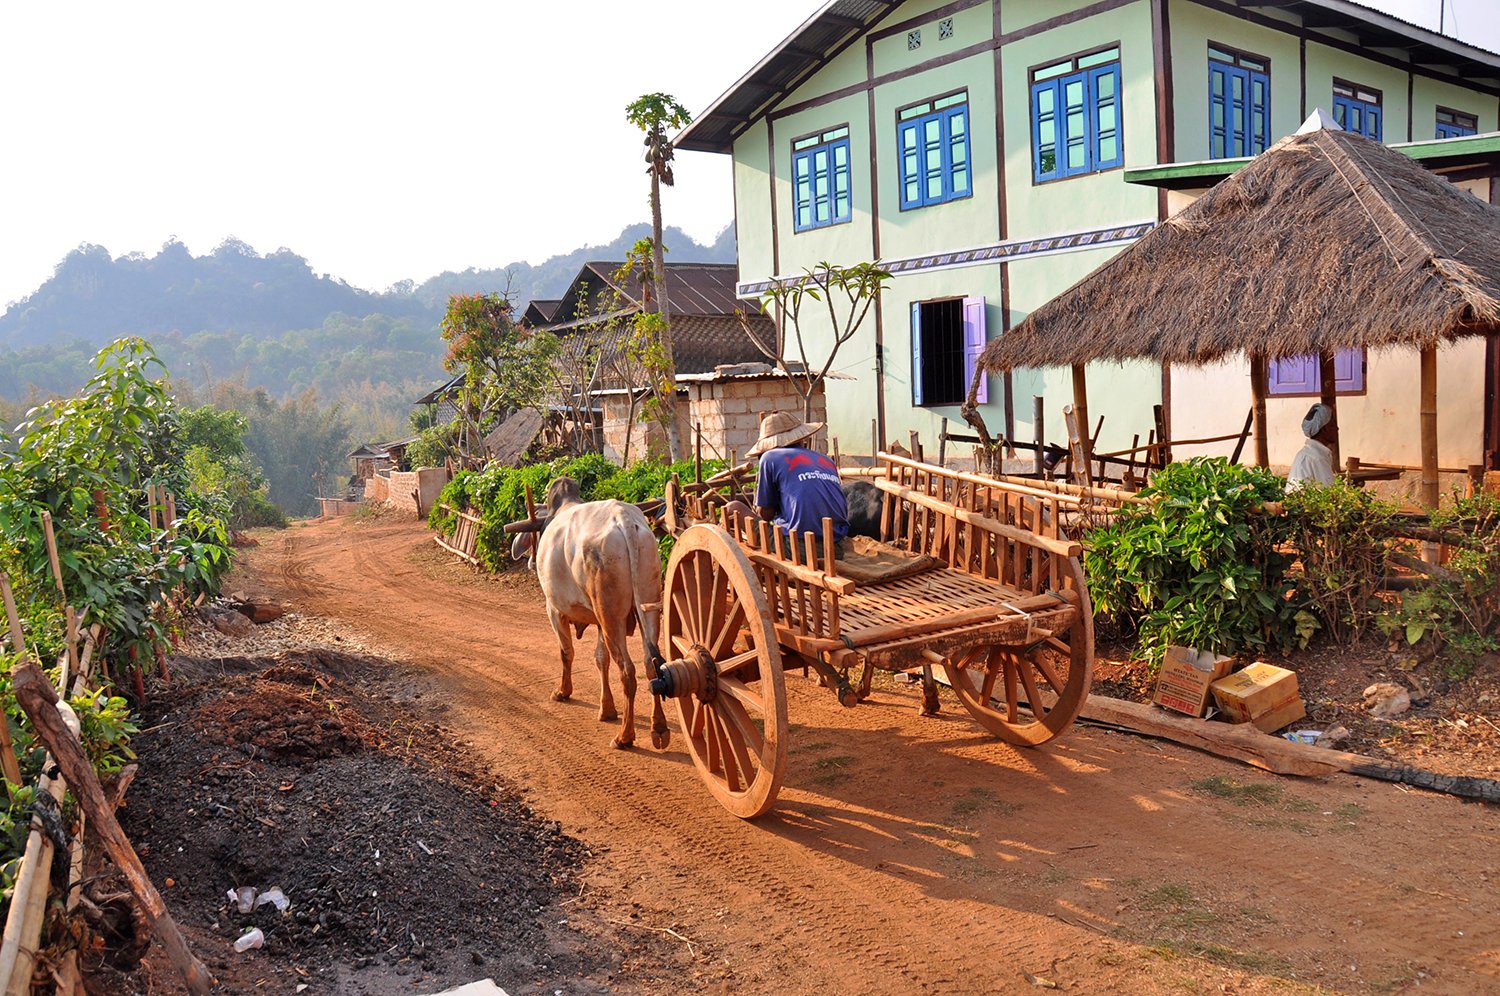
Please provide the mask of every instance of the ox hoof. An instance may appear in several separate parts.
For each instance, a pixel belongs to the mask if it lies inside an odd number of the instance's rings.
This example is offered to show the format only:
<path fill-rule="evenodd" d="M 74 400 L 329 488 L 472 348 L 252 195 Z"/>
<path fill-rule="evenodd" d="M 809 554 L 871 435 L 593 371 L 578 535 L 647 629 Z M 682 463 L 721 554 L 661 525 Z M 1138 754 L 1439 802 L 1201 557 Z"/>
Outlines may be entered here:
<path fill-rule="evenodd" d="M 614 722 L 618 720 L 618 712 L 614 709 L 601 709 L 598 717 L 598 721 L 603 722 Z"/>
<path fill-rule="evenodd" d="M 563 702 L 571 699 L 571 691 L 559 689 L 552 694 L 552 701 Z"/>
<path fill-rule="evenodd" d="M 614 748 L 621 750 L 631 750 L 634 746 L 634 742 L 633 738 L 628 740 L 617 737 L 612 741 Z"/>
<path fill-rule="evenodd" d="M 652 741 L 653 747 L 659 750 L 663 750 L 667 749 L 670 743 L 670 730 L 652 730 Z"/>

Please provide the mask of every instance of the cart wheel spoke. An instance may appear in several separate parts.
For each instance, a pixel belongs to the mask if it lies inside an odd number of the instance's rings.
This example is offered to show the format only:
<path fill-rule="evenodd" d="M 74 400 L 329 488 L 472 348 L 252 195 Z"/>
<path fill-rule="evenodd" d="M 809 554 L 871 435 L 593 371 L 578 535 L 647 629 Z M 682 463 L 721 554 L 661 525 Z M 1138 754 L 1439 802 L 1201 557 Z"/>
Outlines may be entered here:
<path fill-rule="evenodd" d="M 1056 695 L 1061 696 L 1065 690 L 1065 684 L 1043 654 L 1037 653 L 1032 656 L 1032 662 Z"/>
<path fill-rule="evenodd" d="M 1030 661 L 1015 657 L 1015 666 L 1027 695 L 1027 700 L 1032 713 L 1040 719 L 1045 718 L 1046 707 L 1040 695 Z"/>
<path fill-rule="evenodd" d="M 737 699 L 720 699 L 719 704 L 719 712 L 727 721 L 733 732 L 744 748 L 749 748 L 745 755 L 747 759 L 751 756 L 761 757 L 764 747 L 764 740 L 747 711 Z"/>
<path fill-rule="evenodd" d="M 720 697 L 732 699 L 751 713 L 758 716 L 764 714 L 764 705 L 758 692 L 750 688 L 738 679 L 727 676 L 721 674 L 718 687 Z"/>
<path fill-rule="evenodd" d="M 753 663 L 759 659 L 760 653 L 758 649 L 752 649 L 727 658 L 719 664 L 720 675 L 737 670 L 746 664 Z"/>
<path fill-rule="evenodd" d="M 728 653 L 731 649 L 734 641 L 745 623 L 744 610 L 742 605 L 736 602 L 726 614 L 721 624 L 715 631 L 714 637 L 708 648 L 712 656 L 717 657 Z"/>
<path fill-rule="evenodd" d="M 1004 684 L 1006 703 L 1006 721 L 1010 723 L 1019 723 L 1019 699 L 1017 675 L 1018 665 L 1013 656 L 997 649 L 996 653 L 999 657 L 999 663 L 1004 673 Z"/>

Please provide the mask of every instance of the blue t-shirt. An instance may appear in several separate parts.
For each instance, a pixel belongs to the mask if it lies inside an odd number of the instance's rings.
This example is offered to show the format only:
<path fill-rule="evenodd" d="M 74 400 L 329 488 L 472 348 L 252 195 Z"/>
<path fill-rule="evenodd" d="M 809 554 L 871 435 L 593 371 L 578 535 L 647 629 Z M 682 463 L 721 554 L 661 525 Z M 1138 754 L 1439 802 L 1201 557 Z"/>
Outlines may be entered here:
<path fill-rule="evenodd" d="M 829 457 L 810 449 L 798 447 L 783 447 L 767 451 L 760 457 L 755 501 L 757 508 L 769 508 L 776 511 L 778 525 L 800 532 L 811 532 L 821 540 L 823 517 L 832 518 L 835 539 L 843 539 L 848 531 L 846 502 L 837 468 Z"/>

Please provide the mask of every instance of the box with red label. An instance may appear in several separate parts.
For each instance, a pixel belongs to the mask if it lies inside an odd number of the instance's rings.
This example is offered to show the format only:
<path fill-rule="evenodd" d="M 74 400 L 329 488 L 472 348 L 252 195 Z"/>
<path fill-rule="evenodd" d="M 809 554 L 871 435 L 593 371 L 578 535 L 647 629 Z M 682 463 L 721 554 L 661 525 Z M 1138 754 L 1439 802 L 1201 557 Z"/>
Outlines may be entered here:
<path fill-rule="evenodd" d="M 1169 646 L 1159 672 L 1153 700 L 1158 705 L 1196 717 L 1202 717 L 1209 698 L 1212 682 L 1230 673 L 1234 658 L 1221 656 L 1187 647 Z"/>

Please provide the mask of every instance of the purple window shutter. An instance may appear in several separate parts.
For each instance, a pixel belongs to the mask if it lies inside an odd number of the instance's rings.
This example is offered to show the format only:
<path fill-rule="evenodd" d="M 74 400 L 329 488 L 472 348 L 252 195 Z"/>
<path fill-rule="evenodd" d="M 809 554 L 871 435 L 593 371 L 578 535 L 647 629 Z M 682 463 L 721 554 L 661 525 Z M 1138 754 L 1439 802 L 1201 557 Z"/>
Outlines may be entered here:
<path fill-rule="evenodd" d="M 985 298 L 981 296 L 963 298 L 964 340 L 964 366 L 965 386 L 972 384 L 980 356 L 986 344 L 986 319 Z M 978 403 L 986 403 L 988 399 L 988 376 L 979 377 L 976 399 Z"/>
<path fill-rule="evenodd" d="M 1356 393 L 1365 390 L 1365 353 L 1363 349 L 1346 349 L 1336 353 L 1334 363 L 1336 391 L 1340 393 Z"/>
<path fill-rule="evenodd" d="M 1316 358 L 1311 356 L 1298 356 L 1268 361 L 1267 393 L 1272 396 L 1279 395 L 1317 393 L 1319 389 L 1318 364 Z"/>
<path fill-rule="evenodd" d="M 922 389 L 923 375 L 921 341 L 922 337 L 920 308 L 920 304 L 914 302 L 911 306 L 911 345 L 912 351 L 911 378 L 913 406 L 921 406 L 923 402 L 923 394 Z"/>

